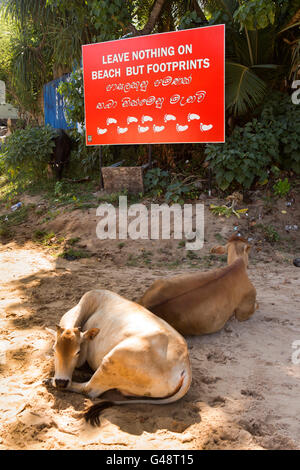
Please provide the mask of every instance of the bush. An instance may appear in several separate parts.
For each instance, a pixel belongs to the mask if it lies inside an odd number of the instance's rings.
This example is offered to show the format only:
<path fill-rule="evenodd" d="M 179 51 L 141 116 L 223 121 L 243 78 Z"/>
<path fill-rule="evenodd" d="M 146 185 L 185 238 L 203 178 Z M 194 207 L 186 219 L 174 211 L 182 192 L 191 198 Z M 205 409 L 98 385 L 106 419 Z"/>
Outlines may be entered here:
<path fill-rule="evenodd" d="M 43 177 L 47 172 L 47 166 L 55 145 L 53 138 L 55 137 L 55 130 L 49 126 L 43 127 L 29 127 L 25 129 L 21 129 L 17 130 L 7 138 L 6 142 L 1 148 L 1 166 L 3 170 L 7 172 L 12 179 L 18 178 L 20 180 L 28 178 L 35 179 Z"/>
<path fill-rule="evenodd" d="M 300 117 L 299 108 L 291 102 L 291 97 L 275 92 L 265 105 L 259 118 L 255 118 L 243 127 L 236 127 L 231 136 L 227 138 L 225 144 L 213 144 L 207 145 L 205 152 L 207 156 L 206 159 L 214 173 L 218 186 L 225 191 L 229 186 L 241 186 L 248 189 L 255 183 L 262 183 L 269 178 L 270 173 L 278 174 L 278 169 L 291 170 L 298 174 L 300 173 Z"/>
<path fill-rule="evenodd" d="M 193 198 L 198 197 L 198 192 L 194 187 L 193 183 L 186 184 L 178 179 L 176 175 L 172 177 L 170 173 L 159 168 L 155 168 L 148 171 L 144 178 L 145 191 L 155 197 L 160 197 L 164 196 L 167 202 L 183 204 L 186 197 Z"/>
<path fill-rule="evenodd" d="M 144 178 L 145 191 L 150 193 L 154 196 L 160 196 L 166 191 L 168 186 L 170 183 L 170 175 L 168 171 L 164 171 L 159 168 L 153 168 L 155 169 L 148 170 Z"/>

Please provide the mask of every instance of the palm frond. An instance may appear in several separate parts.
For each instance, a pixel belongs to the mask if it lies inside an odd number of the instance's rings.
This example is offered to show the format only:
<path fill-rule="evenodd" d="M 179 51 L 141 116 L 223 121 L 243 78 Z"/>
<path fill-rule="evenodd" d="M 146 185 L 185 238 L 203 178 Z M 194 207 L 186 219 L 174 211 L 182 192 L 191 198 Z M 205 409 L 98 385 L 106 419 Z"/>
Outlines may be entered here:
<path fill-rule="evenodd" d="M 252 110 L 261 103 L 265 95 L 267 87 L 265 82 L 255 74 L 251 68 L 237 63 L 226 61 L 226 109 L 232 114 L 241 116 Z"/>

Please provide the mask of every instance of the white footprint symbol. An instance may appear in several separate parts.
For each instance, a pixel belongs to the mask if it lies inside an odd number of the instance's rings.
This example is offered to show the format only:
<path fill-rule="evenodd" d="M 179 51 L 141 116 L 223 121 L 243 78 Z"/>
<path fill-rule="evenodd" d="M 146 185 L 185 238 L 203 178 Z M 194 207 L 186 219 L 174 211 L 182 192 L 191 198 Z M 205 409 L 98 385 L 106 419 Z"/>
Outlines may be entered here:
<path fill-rule="evenodd" d="M 123 134 L 127 132 L 128 130 L 128 128 L 122 128 L 118 126 L 117 130 L 118 134 Z"/>
<path fill-rule="evenodd" d="M 117 120 L 113 118 L 108 118 L 106 122 L 107 126 L 109 126 L 111 124 L 116 124 L 117 122 Z"/>
<path fill-rule="evenodd" d="M 141 120 L 142 122 L 143 123 L 151 121 L 153 121 L 153 118 L 151 116 L 143 115 Z"/>
<path fill-rule="evenodd" d="M 189 126 L 187 125 L 181 126 L 183 125 L 176 124 L 176 128 L 177 132 L 183 132 L 187 130 Z"/>
<path fill-rule="evenodd" d="M 130 116 L 128 117 L 127 118 L 127 123 L 128 125 L 133 122 L 138 122 L 138 119 L 136 117 Z"/>
<path fill-rule="evenodd" d="M 105 129 L 102 129 L 98 127 L 97 128 L 97 134 L 100 135 L 105 134 L 107 131 L 106 127 Z"/>
<path fill-rule="evenodd" d="M 188 115 L 188 120 L 189 122 L 193 120 L 199 120 L 200 118 L 200 116 L 198 114 L 190 113 Z"/>
<path fill-rule="evenodd" d="M 164 122 L 167 122 L 173 120 L 175 121 L 176 119 L 177 118 L 173 115 L 169 114 L 165 114 L 164 118 Z"/>
<path fill-rule="evenodd" d="M 138 128 L 138 132 L 140 133 L 144 133 L 148 131 L 149 129 L 149 127 L 143 127 L 139 125 Z"/>
<path fill-rule="evenodd" d="M 202 123 L 200 123 L 200 130 L 203 131 L 208 131 L 213 128 L 213 125 L 212 124 L 206 125 Z"/>
<path fill-rule="evenodd" d="M 153 125 L 153 131 L 156 132 L 160 132 L 164 130 L 165 128 L 165 126 L 161 126 Z"/>

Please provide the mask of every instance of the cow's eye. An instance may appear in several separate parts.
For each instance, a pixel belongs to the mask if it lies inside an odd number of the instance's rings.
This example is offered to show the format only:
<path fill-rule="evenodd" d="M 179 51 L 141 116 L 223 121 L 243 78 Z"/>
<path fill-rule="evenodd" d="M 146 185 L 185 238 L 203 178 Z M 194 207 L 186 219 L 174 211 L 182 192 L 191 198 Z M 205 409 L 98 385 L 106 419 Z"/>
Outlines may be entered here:
<path fill-rule="evenodd" d="M 76 353 L 76 355 L 79 355 L 80 354 L 80 350 L 79 349 Z"/>

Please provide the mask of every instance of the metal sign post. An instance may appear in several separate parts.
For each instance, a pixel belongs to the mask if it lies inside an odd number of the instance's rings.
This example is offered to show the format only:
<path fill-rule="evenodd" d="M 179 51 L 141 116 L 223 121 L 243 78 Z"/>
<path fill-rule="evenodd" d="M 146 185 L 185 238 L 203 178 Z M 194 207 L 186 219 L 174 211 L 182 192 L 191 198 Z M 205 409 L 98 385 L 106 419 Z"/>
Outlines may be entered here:
<path fill-rule="evenodd" d="M 100 189 L 104 189 L 103 177 L 102 172 L 102 156 L 103 158 L 102 150 L 102 146 L 100 146 L 99 149 L 99 164 L 100 174 L 99 183 Z"/>

